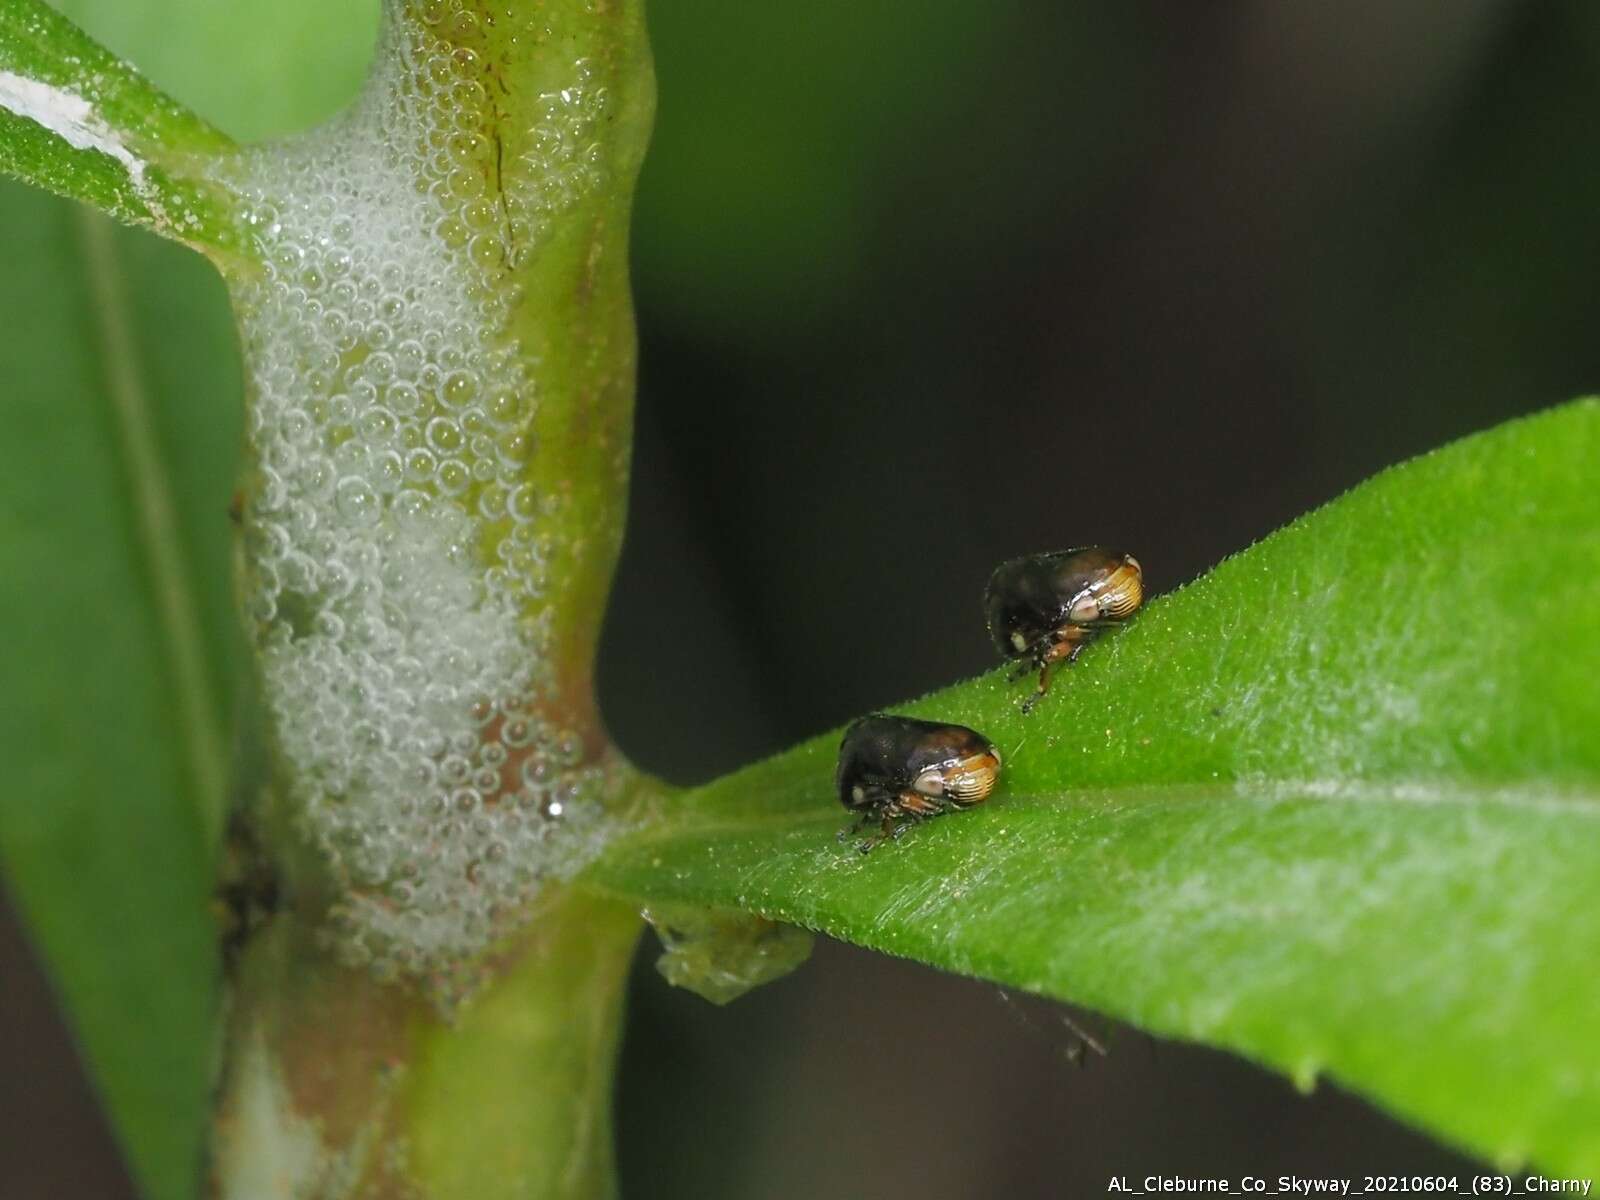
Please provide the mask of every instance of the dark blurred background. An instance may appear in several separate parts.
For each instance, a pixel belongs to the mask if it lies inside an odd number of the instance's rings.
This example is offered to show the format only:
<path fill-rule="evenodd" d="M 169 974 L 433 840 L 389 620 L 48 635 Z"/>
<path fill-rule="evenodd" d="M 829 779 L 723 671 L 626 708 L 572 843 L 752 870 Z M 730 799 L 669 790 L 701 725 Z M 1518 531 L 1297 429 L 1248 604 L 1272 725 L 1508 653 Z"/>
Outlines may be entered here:
<path fill-rule="evenodd" d="M 1600 365 L 1591 294 L 1600 258 L 1600 8 L 1584 0 L 1149 2 L 656 0 L 651 15 L 660 86 L 659 126 L 640 188 L 634 253 L 642 350 L 631 524 L 600 661 L 606 719 L 635 762 L 678 783 L 703 780 L 843 721 L 990 666 L 977 597 L 994 562 L 1030 550 L 1098 540 L 1137 552 L 1155 589 L 1167 590 L 1379 469 L 1463 434 L 1596 388 Z M 1080 1013 L 1111 1053 L 1074 1067 L 1057 1009 L 829 943 L 797 975 L 719 1010 L 656 979 L 652 938 L 638 960 L 618 1111 L 624 1194 L 633 1197 L 1048 1197 L 1103 1193 L 1109 1176 L 1469 1171 L 1473 1165 L 1325 1085 L 1309 1097 L 1233 1058 L 1151 1039 Z M 0 1083 L 0 1103 L 29 1097 L 40 1144 L 95 1113 L 42 1023 L 45 995 L 15 967 L 20 938 L 1 924 L 0 1058 L 34 1083 Z M 102 1139 L 23 1195 L 110 1195 L 114 1156 Z"/>

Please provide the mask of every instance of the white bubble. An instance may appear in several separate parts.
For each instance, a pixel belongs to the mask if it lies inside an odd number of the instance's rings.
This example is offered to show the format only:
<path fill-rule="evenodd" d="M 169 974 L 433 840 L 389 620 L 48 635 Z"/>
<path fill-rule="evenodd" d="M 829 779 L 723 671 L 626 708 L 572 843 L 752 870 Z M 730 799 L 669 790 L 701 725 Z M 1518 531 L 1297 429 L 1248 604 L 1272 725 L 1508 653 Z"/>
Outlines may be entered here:
<path fill-rule="evenodd" d="M 348 477 L 340 481 L 336 490 L 338 511 L 345 519 L 364 525 L 370 525 L 376 522 L 381 514 L 380 504 L 377 494 L 364 478 Z"/>
<path fill-rule="evenodd" d="M 572 86 L 544 96 L 541 120 L 508 131 L 504 194 L 486 189 L 492 147 L 478 121 L 480 67 L 428 33 L 390 24 L 372 82 L 347 116 L 294 142 L 242 152 L 237 183 L 265 271 L 233 283 L 253 401 L 246 423 L 258 478 L 246 509 L 247 607 L 261 660 L 264 691 L 299 828 L 337 865 L 351 889 L 334 914 L 339 954 L 389 975 L 431 971 L 483 946 L 547 878 L 573 872 L 601 843 L 598 774 L 544 717 L 543 691 L 551 685 L 548 606 L 539 567 L 557 549 L 540 539 L 549 505 L 525 479 L 540 383 L 509 340 L 505 269 L 537 254 L 562 217 L 595 183 L 596 154 L 584 132 L 600 108 L 593 64 L 570 64 Z M 457 4 L 425 0 L 445 28 L 468 13 Z M 564 819 L 561 830 L 528 816 L 554 805 Z"/>

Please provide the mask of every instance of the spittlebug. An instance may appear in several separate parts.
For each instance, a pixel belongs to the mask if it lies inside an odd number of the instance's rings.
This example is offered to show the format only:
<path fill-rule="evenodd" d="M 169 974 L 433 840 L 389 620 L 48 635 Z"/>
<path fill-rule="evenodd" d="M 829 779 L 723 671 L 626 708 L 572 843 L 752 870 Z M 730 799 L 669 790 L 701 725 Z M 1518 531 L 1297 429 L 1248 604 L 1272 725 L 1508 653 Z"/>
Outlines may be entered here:
<path fill-rule="evenodd" d="M 948 811 L 974 806 L 987 798 L 994 788 L 1002 760 L 996 748 L 981 735 L 968 727 L 875 713 L 855 721 L 845 732 L 840 748 L 836 779 L 840 801 L 848 809 L 862 815 L 854 826 L 839 833 L 841 840 L 877 821 L 881 832 L 858 846 L 863 853 L 917 821 Z"/>
<path fill-rule="evenodd" d="M 1025 712 L 1048 690 L 1053 665 L 1062 660 L 1070 664 L 1100 631 L 1124 621 L 1138 609 L 1143 598 L 1141 565 L 1130 555 L 1097 547 L 1087 547 L 1027 556 L 1005 562 L 992 573 L 985 593 L 985 612 L 993 642 L 1005 656 L 1024 660 L 1016 678 L 1035 668 L 1040 672 L 1037 690 L 1023 705 Z"/>

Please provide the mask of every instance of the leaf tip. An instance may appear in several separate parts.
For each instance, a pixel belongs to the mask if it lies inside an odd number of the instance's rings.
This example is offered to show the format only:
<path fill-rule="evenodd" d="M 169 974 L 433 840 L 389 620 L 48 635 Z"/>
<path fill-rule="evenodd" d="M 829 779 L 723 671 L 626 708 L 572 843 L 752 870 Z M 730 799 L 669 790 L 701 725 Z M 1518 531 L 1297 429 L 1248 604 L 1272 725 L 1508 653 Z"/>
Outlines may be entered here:
<path fill-rule="evenodd" d="M 1523 1168 L 1529 1160 L 1529 1154 L 1523 1146 L 1514 1143 L 1503 1146 L 1494 1152 L 1493 1161 L 1498 1171 L 1505 1174 L 1511 1174 Z"/>
<path fill-rule="evenodd" d="M 1323 1065 L 1321 1058 L 1308 1056 L 1301 1059 L 1291 1070 L 1290 1075 L 1293 1085 L 1300 1094 L 1309 1095 L 1315 1090 Z"/>

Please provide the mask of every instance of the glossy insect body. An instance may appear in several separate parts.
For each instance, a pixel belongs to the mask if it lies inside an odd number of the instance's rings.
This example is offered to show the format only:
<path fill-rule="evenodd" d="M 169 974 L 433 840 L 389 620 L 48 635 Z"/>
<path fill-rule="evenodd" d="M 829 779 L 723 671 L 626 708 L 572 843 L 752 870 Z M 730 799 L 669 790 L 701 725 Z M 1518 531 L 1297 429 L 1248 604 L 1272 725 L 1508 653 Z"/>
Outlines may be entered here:
<path fill-rule="evenodd" d="M 985 593 L 985 610 L 992 638 L 1004 656 L 1025 659 L 1024 671 L 1036 667 L 1040 672 L 1037 692 L 1023 706 L 1027 710 L 1047 691 L 1053 665 L 1063 659 L 1070 663 L 1101 630 L 1124 621 L 1138 609 L 1143 599 L 1142 571 L 1138 561 L 1129 555 L 1096 546 L 1027 556 L 1003 563 L 991 576 Z"/>
<path fill-rule="evenodd" d="M 1001 764 L 999 752 L 982 735 L 964 726 L 879 714 L 858 719 L 846 731 L 841 744 L 836 779 L 842 805 L 863 815 L 854 827 L 841 833 L 841 839 L 877 821 L 882 832 L 860 845 L 864 853 L 884 839 L 898 835 L 909 824 L 940 813 L 979 804 L 993 791 Z"/>

